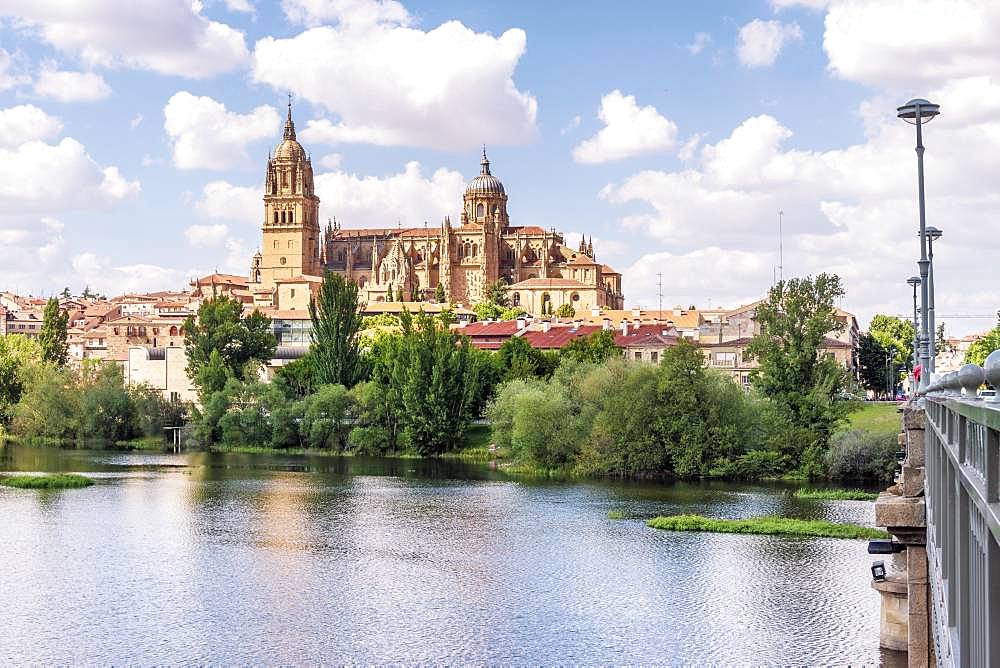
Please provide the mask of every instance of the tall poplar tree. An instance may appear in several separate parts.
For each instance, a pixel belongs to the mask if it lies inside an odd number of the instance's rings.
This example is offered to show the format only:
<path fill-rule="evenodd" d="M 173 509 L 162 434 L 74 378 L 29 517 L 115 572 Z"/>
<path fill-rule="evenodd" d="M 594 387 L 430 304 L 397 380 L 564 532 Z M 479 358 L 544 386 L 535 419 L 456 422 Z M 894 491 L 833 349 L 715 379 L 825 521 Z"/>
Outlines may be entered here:
<path fill-rule="evenodd" d="M 58 300 L 54 297 L 49 299 L 44 310 L 43 321 L 39 336 L 39 343 L 41 347 L 43 359 L 51 362 L 61 367 L 66 364 L 68 358 L 67 335 L 69 312 L 61 311 Z"/>
<path fill-rule="evenodd" d="M 364 365 L 356 335 L 362 324 L 358 306 L 358 285 L 336 273 L 326 271 L 318 297 L 309 304 L 309 312 L 313 328 L 312 337 L 313 345 L 312 354 L 315 366 L 316 380 L 319 384 L 338 384 L 351 388 L 364 377 Z"/>

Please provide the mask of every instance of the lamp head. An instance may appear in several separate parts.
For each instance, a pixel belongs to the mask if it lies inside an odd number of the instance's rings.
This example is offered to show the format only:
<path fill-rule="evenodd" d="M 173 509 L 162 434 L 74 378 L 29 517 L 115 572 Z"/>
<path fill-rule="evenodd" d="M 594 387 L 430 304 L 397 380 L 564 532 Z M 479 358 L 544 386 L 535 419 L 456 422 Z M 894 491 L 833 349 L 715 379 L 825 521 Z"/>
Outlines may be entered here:
<path fill-rule="evenodd" d="M 932 103 L 925 99 L 919 98 L 911 100 L 902 106 L 897 108 L 897 116 L 910 124 L 916 124 L 918 116 L 922 123 L 928 122 L 940 113 L 940 106 Z"/>
<path fill-rule="evenodd" d="M 936 240 L 942 236 L 943 232 L 939 228 L 933 227 L 925 227 L 925 234 L 928 238 L 932 240 Z"/>
<path fill-rule="evenodd" d="M 921 282 L 920 277 L 916 276 L 912 276 L 905 281 L 910 285 L 914 287 L 918 286 Z"/>

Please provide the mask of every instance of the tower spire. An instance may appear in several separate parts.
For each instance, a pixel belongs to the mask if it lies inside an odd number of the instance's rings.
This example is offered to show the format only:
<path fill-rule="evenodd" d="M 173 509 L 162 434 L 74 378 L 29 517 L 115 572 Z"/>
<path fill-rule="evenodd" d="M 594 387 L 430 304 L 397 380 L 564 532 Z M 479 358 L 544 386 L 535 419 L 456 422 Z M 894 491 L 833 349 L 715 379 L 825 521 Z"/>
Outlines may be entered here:
<path fill-rule="evenodd" d="M 490 163 L 487 157 L 486 152 L 486 147 L 483 143 L 483 149 L 481 161 L 481 174 L 486 175 L 490 175 Z"/>
<path fill-rule="evenodd" d="M 289 139 L 294 140 L 296 139 L 294 124 L 292 117 L 292 95 L 290 91 L 288 94 L 287 119 L 284 128 L 283 138 L 287 140 Z"/>

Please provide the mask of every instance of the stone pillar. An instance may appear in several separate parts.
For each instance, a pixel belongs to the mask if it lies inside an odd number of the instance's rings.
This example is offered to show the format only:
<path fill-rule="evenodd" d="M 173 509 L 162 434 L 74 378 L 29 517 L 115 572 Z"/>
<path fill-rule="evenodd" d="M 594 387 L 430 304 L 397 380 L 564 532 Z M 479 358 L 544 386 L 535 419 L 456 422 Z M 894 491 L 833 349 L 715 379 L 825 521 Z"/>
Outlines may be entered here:
<path fill-rule="evenodd" d="M 924 432 L 926 415 L 923 408 L 911 402 L 903 410 L 903 428 L 899 442 L 905 446 L 906 453 L 897 482 L 881 494 L 875 504 L 875 524 L 886 528 L 898 543 L 906 546 L 906 571 L 886 578 L 885 582 L 874 582 L 871 586 L 882 594 L 880 643 L 883 648 L 908 651 L 908 666 L 927 666 L 932 664 L 932 636 L 930 632 L 929 599 L 926 548 L 926 521 L 924 492 Z"/>

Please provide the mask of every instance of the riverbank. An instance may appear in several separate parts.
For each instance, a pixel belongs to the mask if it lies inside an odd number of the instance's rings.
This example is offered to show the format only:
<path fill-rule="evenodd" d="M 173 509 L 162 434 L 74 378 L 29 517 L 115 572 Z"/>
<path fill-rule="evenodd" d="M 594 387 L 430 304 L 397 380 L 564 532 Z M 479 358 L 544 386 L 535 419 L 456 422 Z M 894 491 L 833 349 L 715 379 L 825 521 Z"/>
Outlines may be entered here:
<path fill-rule="evenodd" d="M 76 474 L 50 474 L 38 476 L 13 476 L 0 478 L 0 485 L 22 489 L 66 489 L 87 487 L 93 485 L 94 481 L 90 478 Z"/>

